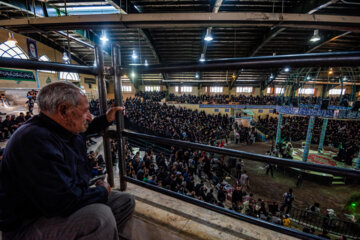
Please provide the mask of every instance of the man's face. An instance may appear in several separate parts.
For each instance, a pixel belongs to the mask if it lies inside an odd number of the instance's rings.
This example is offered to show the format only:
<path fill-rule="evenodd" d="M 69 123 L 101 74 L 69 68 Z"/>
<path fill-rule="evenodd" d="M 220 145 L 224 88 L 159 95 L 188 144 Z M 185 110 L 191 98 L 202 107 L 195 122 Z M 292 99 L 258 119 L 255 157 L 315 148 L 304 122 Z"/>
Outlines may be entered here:
<path fill-rule="evenodd" d="M 67 129 L 74 134 L 78 134 L 86 131 L 90 122 L 92 121 L 92 117 L 89 111 L 89 105 L 86 96 L 81 95 L 79 100 L 79 104 L 75 107 L 74 106 L 70 107 L 66 113 L 66 122 L 65 124 Z"/>

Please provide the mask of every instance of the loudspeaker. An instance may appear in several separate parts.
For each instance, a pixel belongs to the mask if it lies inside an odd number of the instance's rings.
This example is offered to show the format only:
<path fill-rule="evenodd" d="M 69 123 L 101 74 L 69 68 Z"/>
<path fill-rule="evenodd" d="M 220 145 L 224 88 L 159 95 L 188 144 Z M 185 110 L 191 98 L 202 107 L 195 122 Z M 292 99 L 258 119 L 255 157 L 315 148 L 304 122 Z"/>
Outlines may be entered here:
<path fill-rule="evenodd" d="M 293 107 L 298 107 L 298 103 L 297 99 L 293 99 L 292 102 Z"/>
<path fill-rule="evenodd" d="M 353 103 L 352 110 L 353 111 L 359 111 L 360 109 L 360 101 L 356 101 Z"/>
<path fill-rule="evenodd" d="M 321 106 L 321 110 L 327 110 L 329 105 L 329 101 L 330 103 L 329 99 L 323 99 L 322 102 Z"/>
<path fill-rule="evenodd" d="M 347 99 L 345 99 L 341 101 L 340 106 L 349 107 L 349 103 Z"/>

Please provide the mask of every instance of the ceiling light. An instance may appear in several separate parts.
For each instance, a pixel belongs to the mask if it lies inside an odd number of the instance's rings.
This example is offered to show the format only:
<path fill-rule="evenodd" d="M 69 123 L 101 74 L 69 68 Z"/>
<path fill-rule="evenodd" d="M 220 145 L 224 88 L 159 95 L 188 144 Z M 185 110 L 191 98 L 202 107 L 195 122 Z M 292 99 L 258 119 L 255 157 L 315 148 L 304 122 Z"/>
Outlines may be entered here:
<path fill-rule="evenodd" d="M 144 65 L 147 66 L 149 65 L 147 60 L 145 60 Z"/>
<path fill-rule="evenodd" d="M 329 75 L 333 74 L 333 68 L 330 68 L 328 72 Z"/>
<path fill-rule="evenodd" d="M 274 77 L 274 75 L 272 73 L 270 76 L 270 79 L 273 79 Z"/>
<path fill-rule="evenodd" d="M 343 81 L 347 81 L 348 80 L 346 76 L 344 76 L 343 79 Z"/>
<path fill-rule="evenodd" d="M 201 55 L 200 61 L 199 59 L 200 62 L 204 62 L 205 61 L 205 57 L 203 52 Z"/>
<path fill-rule="evenodd" d="M 132 57 L 134 60 L 137 59 L 138 55 L 137 57 L 135 50 L 133 50 Z"/>
<path fill-rule="evenodd" d="M 134 72 L 132 72 L 131 75 L 132 79 L 133 78 L 136 76 Z"/>
<path fill-rule="evenodd" d="M 209 28 L 208 27 L 207 32 L 204 39 L 205 41 L 209 41 L 208 42 L 213 40 L 213 38 L 211 34 L 211 29 Z"/>
<path fill-rule="evenodd" d="M 236 76 L 235 71 L 232 75 L 232 79 L 235 80 L 236 78 Z"/>
<path fill-rule="evenodd" d="M 311 76 L 307 76 L 306 80 L 307 78 L 307 80 L 311 80 Z"/>
<path fill-rule="evenodd" d="M 65 63 L 67 63 L 69 61 L 69 57 L 67 53 L 68 52 L 64 52 L 63 54 L 63 58 L 62 58 Z"/>
<path fill-rule="evenodd" d="M 289 67 L 285 67 L 284 72 L 289 72 L 290 70 L 290 68 Z"/>
<path fill-rule="evenodd" d="M 109 40 L 106 35 L 104 30 L 102 30 L 102 34 L 100 38 L 100 39 L 103 43 L 104 44 Z"/>
<path fill-rule="evenodd" d="M 319 30 L 314 30 L 314 33 L 310 40 L 312 42 L 316 42 L 320 40 L 321 39 L 319 35 Z"/>
<path fill-rule="evenodd" d="M 195 75 L 195 78 L 199 78 L 199 74 L 197 72 Z"/>
<path fill-rule="evenodd" d="M 14 34 L 13 33 L 9 33 L 9 37 L 7 41 L 7 45 L 9 45 L 9 47 L 15 47 L 17 43 L 17 41 L 14 37 Z"/>

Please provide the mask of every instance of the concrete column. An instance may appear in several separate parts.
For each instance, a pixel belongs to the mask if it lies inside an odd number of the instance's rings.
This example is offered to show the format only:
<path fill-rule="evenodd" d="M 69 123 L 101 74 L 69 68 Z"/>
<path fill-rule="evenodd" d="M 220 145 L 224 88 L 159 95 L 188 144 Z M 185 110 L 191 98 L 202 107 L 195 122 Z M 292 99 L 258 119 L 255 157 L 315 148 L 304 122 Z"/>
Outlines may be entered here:
<path fill-rule="evenodd" d="M 276 138 L 276 146 L 278 143 L 281 139 L 281 128 L 283 116 L 280 112 L 279 114 L 278 121 L 277 129 Z"/>
<path fill-rule="evenodd" d="M 359 149 L 358 159 L 357 157 L 356 165 L 356 169 L 358 169 L 359 171 L 360 167 L 360 151 Z"/>
<path fill-rule="evenodd" d="M 323 121 L 322 130 L 320 136 L 319 144 L 318 149 L 318 151 L 321 151 L 323 149 L 323 145 L 326 133 L 326 131 L 328 123 L 328 119 L 326 118 L 324 118 Z"/>
<path fill-rule="evenodd" d="M 309 122 L 307 133 L 305 146 L 304 148 L 303 159 L 301 159 L 305 162 L 306 162 L 308 157 L 311 143 L 313 128 L 314 128 L 315 118 L 314 116 L 311 116 Z"/>

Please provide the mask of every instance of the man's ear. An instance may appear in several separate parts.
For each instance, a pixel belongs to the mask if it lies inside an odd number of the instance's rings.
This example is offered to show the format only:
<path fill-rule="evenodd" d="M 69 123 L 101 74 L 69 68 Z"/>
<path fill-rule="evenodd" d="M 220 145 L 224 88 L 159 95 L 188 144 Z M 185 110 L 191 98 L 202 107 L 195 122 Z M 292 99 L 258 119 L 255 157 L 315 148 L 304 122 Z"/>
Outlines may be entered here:
<path fill-rule="evenodd" d="M 60 104 L 58 107 L 58 112 L 61 116 L 61 117 L 65 118 L 66 117 L 66 113 L 68 109 L 68 108 L 69 107 L 64 104 Z"/>

